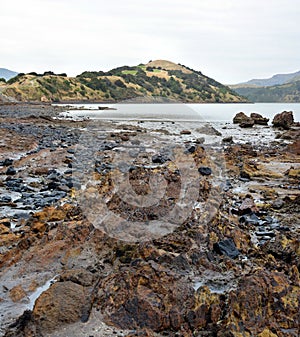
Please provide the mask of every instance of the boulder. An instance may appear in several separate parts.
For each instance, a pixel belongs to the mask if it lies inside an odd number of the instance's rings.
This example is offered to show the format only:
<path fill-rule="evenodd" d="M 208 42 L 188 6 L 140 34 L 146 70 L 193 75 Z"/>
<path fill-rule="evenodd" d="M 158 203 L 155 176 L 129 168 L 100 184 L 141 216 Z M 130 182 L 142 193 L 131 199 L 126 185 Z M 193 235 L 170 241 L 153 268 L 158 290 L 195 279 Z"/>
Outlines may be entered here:
<path fill-rule="evenodd" d="M 230 257 L 231 258 L 237 258 L 240 253 L 237 249 L 234 242 L 231 238 L 229 238 L 214 244 L 213 247 L 215 251 L 219 254 L 226 255 Z"/>
<path fill-rule="evenodd" d="M 243 120 L 244 121 L 240 123 L 239 126 L 243 128 L 249 128 L 253 127 L 253 126 L 255 123 L 253 119 L 252 118 L 245 116 L 247 117 Z"/>
<path fill-rule="evenodd" d="M 253 126 L 254 124 L 254 120 L 246 115 L 244 112 L 238 112 L 233 119 L 233 123 L 235 124 L 239 124 L 241 128 L 248 128 Z"/>
<path fill-rule="evenodd" d="M 250 116 L 250 118 L 254 120 L 254 124 L 263 125 L 268 125 L 268 123 L 269 119 L 257 113 L 251 113 Z"/>
<path fill-rule="evenodd" d="M 238 113 L 237 113 L 233 119 L 233 123 L 235 124 L 239 124 L 243 122 L 249 118 L 244 112 L 240 112 Z"/>
<path fill-rule="evenodd" d="M 35 320 L 44 331 L 52 331 L 67 323 L 72 323 L 80 320 L 85 308 L 87 296 L 86 292 L 83 286 L 74 283 L 70 281 L 59 282 L 52 285 L 48 290 L 44 291 L 36 301 L 33 311 L 33 315 Z"/>
<path fill-rule="evenodd" d="M 293 112 L 291 111 L 283 111 L 282 113 L 276 114 L 272 122 L 273 126 L 276 127 L 281 127 L 285 129 L 289 129 L 290 127 L 294 122 Z"/>

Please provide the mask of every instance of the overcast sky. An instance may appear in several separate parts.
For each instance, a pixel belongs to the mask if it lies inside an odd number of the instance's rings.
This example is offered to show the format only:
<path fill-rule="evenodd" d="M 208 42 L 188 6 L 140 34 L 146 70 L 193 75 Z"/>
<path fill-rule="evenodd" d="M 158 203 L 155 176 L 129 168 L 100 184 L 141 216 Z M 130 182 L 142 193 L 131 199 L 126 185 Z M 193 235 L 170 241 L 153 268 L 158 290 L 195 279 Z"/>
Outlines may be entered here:
<path fill-rule="evenodd" d="M 276 73 L 286 73 L 300 70 L 300 0 L 128 0 L 0 0 L 0 67 L 22 72 L 53 70 L 57 72 L 66 72 L 70 75 L 75 75 L 87 70 L 108 70 L 116 66 L 135 65 L 157 59 L 164 59 L 189 66 L 221 82 L 230 84 L 245 81 L 249 79 L 269 77 Z"/>

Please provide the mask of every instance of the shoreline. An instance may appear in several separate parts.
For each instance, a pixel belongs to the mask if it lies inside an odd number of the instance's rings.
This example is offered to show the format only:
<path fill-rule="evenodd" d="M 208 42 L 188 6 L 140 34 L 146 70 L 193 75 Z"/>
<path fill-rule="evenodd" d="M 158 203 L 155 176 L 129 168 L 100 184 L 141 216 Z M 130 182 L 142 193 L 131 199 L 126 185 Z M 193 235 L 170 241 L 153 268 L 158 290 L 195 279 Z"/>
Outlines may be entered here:
<path fill-rule="evenodd" d="M 4 286 L 0 293 L 0 309 L 3 316 L 0 336 L 40 332 L 63 337 L 74 335 L 81 337 L 97 333 L 106 336 L 116 334 L 129 337 L 137 333 L 158 337 L 167 334 L 171 337 L 180 335 L 191 336 L 198 332 L 219 334 L 241 332 L 241 322 L 253 335 L 272 330 L 279 337 L 294 337 L 297 332 L 297 298 L 299 301 L 299 205 L 300 193 L 298 188 L 300 163 L 299 145 L 296 133 L 293 139 L 281 140 L 282 131 L 271 128 L 242 129 L 233 124 L 217 123 L 202 127 L 194 123 L 175 122 L 101 121 L 77 121 L 65 119 L 54 119 L 64 107 L 31 104 L 0 106 L 0 130 L 2 142 L 0 149 L 0 166 L 1 250 L 0 254 L 1 282 Z M 82 174 L 81 167 L 88 162 L 88 149 L 97 149 L 95 165 L 92 169 L 99 196 L 109 204 L 108 211 L 130 220 L 126 232 L 110 221 L 105 228 L 93 216 L 104 217 L 97 207 L 90 209 L 95 190 L 93 186 L 87 186 L 84 200 L 80 199 L 81 186 L 90 173 Z M 112 178 L 128 169 L 133 190 L 144 198 L 151 193 L 150 176 L 158 173 L 166 181 L 165 185 L 161 182 L 156 189 L 165 186 L 166 190 L 155 207 L 151 204 L 138 208 L 128 197 L 129 192 L 114 198 Z M 149 227 L 136 227 L 138 222 L 155 224 L 159 230 L 167 230 L 154 221 L 164 215 L 172 223 L 168 209 L 173 209 L 186 200 L 191 201 L 192 208 L 183 221 L 166 232 L 147 232 Z M 32 310 L 25 311 L 35 293 L 46 285 L 45 292 L 39 295 Z M 195 177 L 198 195 L 193 195 L 194 182 L 186 177 Z M 253 324 L 257 310 L 263 312 L 259 320 Z M 180 149 L 183 157 L 177 158 L 175 149 Z M 55 283 L 47 284 L 56 275 Z M 290 333 L 282 332 L 288 326 Z M 282 303 L 290 304 L 282 309 Z M 259 300 L 252 294 L 259 294 Z"/>

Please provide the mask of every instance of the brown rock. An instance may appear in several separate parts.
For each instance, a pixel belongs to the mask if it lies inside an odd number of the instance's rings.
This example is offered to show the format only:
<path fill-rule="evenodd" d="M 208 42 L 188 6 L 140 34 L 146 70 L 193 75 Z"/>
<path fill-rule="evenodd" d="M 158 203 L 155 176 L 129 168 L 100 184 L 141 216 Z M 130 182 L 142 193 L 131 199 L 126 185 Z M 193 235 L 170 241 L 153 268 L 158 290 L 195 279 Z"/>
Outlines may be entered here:
<path fill-rule="evenodd" d="M 66 271 L 60 275 L 60 280 L 65 282 L 67 281 L 71 281 L 77 284 L 84 286 L 91 286 L 93 283 L 94 279 L 94 275 L 90 272 L 84 269 L 72 269 L 74 270 L 70 270 Z"/>
<path fill-rule="evenodd" d="M 189 130 L 182 130 L 180 133 L 180 134 L 185 135 L 190 135 L 191 133 L 191 131 Z"/>
<path fill-rule="evenodd" d="M 272 122 L 273 126 L 276 127 L 282 127 L 285 129 L 289 129 L 290 127 L 294 122 L 293 112 L 291 111 L 283 111 L 282 113 L 276 114 Z"/>
<path fill-rule="evenodd" d="M 233 123 L 235 124 L 239 124 L 243 122 L 247 119 L 249 118 L 244 112 L 241 112 L 237 113 L 233 119 Z"/>
<path fill-rule="evenodd" d="M 288 145 L 288 148 L 289 152 L 294 153 L 298 155 L 300 155 L 300 139 L 296 140 L 291 144 Z"/>
<path fill-rule="evenodd" d="M 2 223 L 0 223 L 0 235 L 7 234 L 11 233 L 10 232 L 10 228 L 5 225 Z"/>
<path fill-rule="evenodd" d="M 268 125 L 268 123 L 269 119 L 264 117 L 261 115 L 257 113 L 251 113 L 250 116 L 251 119 L 253 119 L 255 124 L 262 125 Z"/>
<path fill-rule="evenodd" d="M 43 222 L 37 222 L 39 221 L 35 222 L 31 225 L 31 228 L 32 232 L 37 233 L 41 233 L 45 232 L 46 228 L 47 228 L 47 224 Z"/>
<path fill-rule="evenodd" d="M 60 282 L 54 284 L 37 299 L 33 311 L 33 315 L 34 319 L 43 331 L 52 331 L 59 328 L 61 325 L 76 322 L 82 317 L 86 304 L 86 292 L 83 286 L 74 283 L 70 281 Z"/>
<path fill-rule="evenodd" d="M 255 120 L 253 120 L 249 117 L 246 119 L 241 123 L 240 124 L 239 126 L 243 128 L 249 128 L 253 127 L 254 123 L 255 125 L 254 121 Z"/>
<path fill-rule="evenodd" d="M 252 275 L 242 277 L 237 290 L 229 294 L 228 303 L 228 310 L 226 319 L 228 330 L 232 333 L 227 336 L 242 336 L 247 330 L 247 336 L 274 336 L 266 334 L 268 329 L 272 328 L 273 333 L 277 336 L 283 337 L 288 336 L 297 336 L 297 332 L 299 327 L 299 286 L 294 286 L 290 284 L 284 273 L 263 271 L 258 271 Z M 282 329 L 290 330 L 289 334 L 283 333 Z"/>

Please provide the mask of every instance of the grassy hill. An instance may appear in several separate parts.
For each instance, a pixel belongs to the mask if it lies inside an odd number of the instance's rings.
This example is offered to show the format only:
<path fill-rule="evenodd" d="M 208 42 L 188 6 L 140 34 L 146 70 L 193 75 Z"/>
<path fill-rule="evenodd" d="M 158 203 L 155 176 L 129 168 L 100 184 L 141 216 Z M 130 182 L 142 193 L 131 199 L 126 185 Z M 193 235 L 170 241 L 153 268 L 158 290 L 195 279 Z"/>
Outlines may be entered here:
<path fill-rule="evenodd" d="M 235 86 L 234 90 L 241 95 L 248 98 L 251 102 L 273 102 L 296 103 L 300 102 L 300 81 L 295 78 L 290 82 L 285 84 L 266 87 L 239 87 Z"/>
<path fill-rule="evenodd" d="M 160 97 L 170 100 L 188 102 L 245 102 L 246 100 L 231 89 L 197 71 L 191 69 L 185 66 L 162 60 L 148 62 L 150 63 L 131 67 L 125 66 L 113 69 L 107 72 L 99 71 L 88 71 L 81 74 L 76 77 L 68 77 L 64 74 L 55 74 L 51 72 L 45 72 L 43 75 L 34 73 L 24 74 L 20 74 L 6 82 L 0 82 L 0 89 L 3 94 L 14 98 L 20 101 L 43 101 L 47 102 L 70 101 L 110 101 L 114 102 L 138 97 L 143 98 L 147 101 L 147 98 Z"/>

